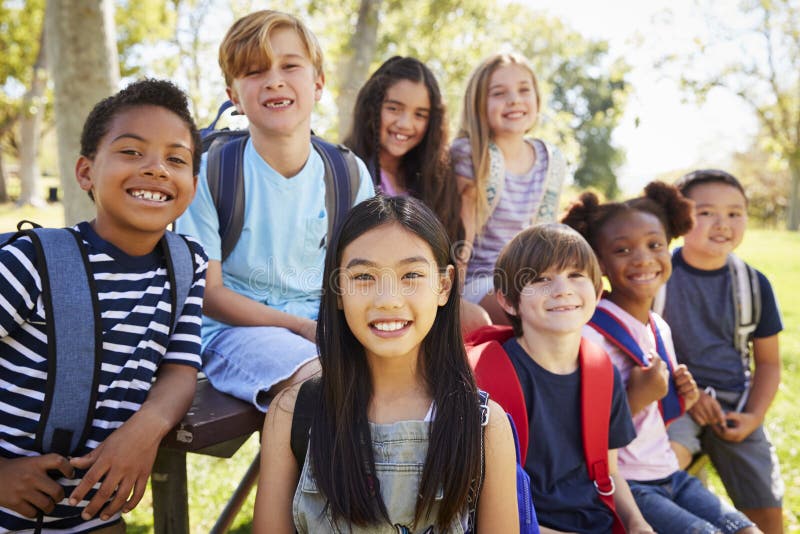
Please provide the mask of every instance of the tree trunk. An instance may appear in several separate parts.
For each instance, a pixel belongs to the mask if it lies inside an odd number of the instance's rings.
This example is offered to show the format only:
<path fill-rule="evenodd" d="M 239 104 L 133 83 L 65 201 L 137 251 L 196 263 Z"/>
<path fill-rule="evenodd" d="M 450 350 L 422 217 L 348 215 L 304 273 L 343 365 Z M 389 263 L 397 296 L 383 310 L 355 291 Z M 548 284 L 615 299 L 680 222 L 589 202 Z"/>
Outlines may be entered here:
<path fill-rule="evenodd" d="M 382 0 L 361 0 L 356 29 L 351 38 L 348 47 L 348 52 L 342 57 L 337 70 L 337 77 L 340 81 L 338 96 L 336 100 L 338 112 L 338 130 L 340 139 L 345 138 L 350 131 L 353 113 L 353 108 L 358 91 L 363 83 L 367 79 L 368 71 L 376 49 L 378 27 L 379 23 L 378 16 Z"/>
<path fill-rule="evenodd" d="M 39 40 L 39 49 L 36 60 L 33 66 L 33 72 L 30 86 L 23 97 L 22 111 L 20 121 L 20 194 L 17 205 L 33 205 L 40 206 L 44 204 L 41 194 L 38 157 L 44 110 L 44 93 L 46 82 L 46 73 L 45 32 L 43 27 Z"/>
<path fill-rule="evenodd" d="M 6 184 L 7 184 L 6 177 L 5 169 L 3 159 L 3 153 L 0 149 L 0 202 L 7 202 L 8 198 Z"/>
<path fill-rule="evenodd" d="M 788 231 L 798 231 L 800 228 L 800 153 L 798 155 L 790 159 L 790 169 L 791 181 L 789 195 L 789 208 L 787 224 Z"/>
<path fill-rule="evenodd" d="M 119 79 L 118 57 L 115 43 L 116 37 L 111 0 L 47 0 L 45 15 L 45 24 L 48 60 L 54 85 L 56 125 L 59 161 L 66 225 L 93 217 L 94 208 L 88 196 L 78 187 L 74 173 L 74 166 L 80 150 L 80 137 L 84 121 L 92 107 L 100 100 L 112 94 L 118 89 Z"/>

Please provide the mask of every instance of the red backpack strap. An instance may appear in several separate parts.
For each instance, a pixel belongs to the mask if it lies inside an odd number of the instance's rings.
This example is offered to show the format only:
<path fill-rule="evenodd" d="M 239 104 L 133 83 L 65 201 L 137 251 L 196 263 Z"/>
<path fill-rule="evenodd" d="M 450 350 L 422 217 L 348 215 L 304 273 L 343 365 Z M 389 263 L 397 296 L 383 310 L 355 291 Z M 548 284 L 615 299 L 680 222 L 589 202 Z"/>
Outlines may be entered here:
<path fill-rule="evenodd" d="M 521 386 L 514 367 L 501 344 L 514 335 L 510 327 L 497 327 L 491 326 L 482 328 L 470 335 L 467 340 L 466 349 L 470 365 L 473 369 L 478 387 L 488 393 L 512 418 L 518 430 L 521 455 L 520 465 L 525 465 L 525 460 L 528 448 L 529 436 L 528 416 Z"/>
<path fill-rule="evenodd" d="M 612 364 L 607 354 L 599 347 L 585 338 L 582 338 L 580 348 L 581 388 L 581 419 L 585 460 L 590 478 L 593 482 L 601 500 L 612 512 L 614 523 L 612 530 L 613 534 L 624 534 L 625 530 L 615 508 L 614 500 L 615 486 L 609 474 L 608 457 L 608 445 L 609 427 L 614 380 Z"/>

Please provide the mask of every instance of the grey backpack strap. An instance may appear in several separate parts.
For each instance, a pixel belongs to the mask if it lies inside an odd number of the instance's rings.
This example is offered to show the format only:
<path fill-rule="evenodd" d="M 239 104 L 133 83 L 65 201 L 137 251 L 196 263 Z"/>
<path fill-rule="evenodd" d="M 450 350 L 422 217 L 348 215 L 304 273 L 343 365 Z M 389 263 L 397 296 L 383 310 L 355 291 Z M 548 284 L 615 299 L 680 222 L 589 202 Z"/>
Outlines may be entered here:
<path fill-rule="evenodd" d="M 745 392 L 742 396 L 737 406 L 736 411 L 743 409 L 748 397 L 751 376 L 750 369 L 750 343 L 760 320 L 761 307 L 760 288 L 756 271 L 745 263 L 742 259 L 733 254 L 729 254 L 727 264 L 730 272 L 735 319 L 734 343 L 740 353 L 745 376 Z"/>
<path fill-rule="evenodd" d="M 94 414 L 101 363 L 102 345 L 102 327 L 99 302 L 87 255 L 80 236 L 70 229 L 38 229 L 28 233 L 35 245 L 47 323 L 48 355 L 48 373 L 43 410 L 36 435 L 36 447 L 43 452 L 55 452 L 66 456 L 73 455 L 86 440 Z"/>
<path fill-rule="evenodd" d="M 193 281 L 195 268 L 192 252 L 185 238 L 173 232 L 167 231 L 164 236 L 163 242 L 164 252 L 170 282 L 172 303 L 172 314 L 170 336 L 175 331 Z"/>

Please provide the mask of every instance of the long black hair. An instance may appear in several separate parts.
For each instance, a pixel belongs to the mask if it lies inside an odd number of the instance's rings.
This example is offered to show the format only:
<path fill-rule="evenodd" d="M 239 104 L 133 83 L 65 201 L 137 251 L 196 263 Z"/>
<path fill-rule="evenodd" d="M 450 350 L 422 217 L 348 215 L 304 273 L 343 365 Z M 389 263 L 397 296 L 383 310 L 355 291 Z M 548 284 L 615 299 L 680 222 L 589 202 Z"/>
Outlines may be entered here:
<path fill-rule="evenodd" d="M 420 199 L 432 209 L 443 223 L 450 239 L 454 242 L 463 239 L 463 227 L 461 223 L 461 200 L 449 158 L 446 110 L 436 78 L 430 69 L 417 58 L 394 56 L 383 63 L 371 76 L 360 89 L 354 106 L 352 128 L 344 143 L 366 163 L 376 184 L 380 183 L 380 165 L 379 160 L 380 146 L 381 112 L 388 89 L 401 80 L 421 83 L 426 87 L 430 102 L 430 108 L 425 135 L 419 143 L 402 157 L 400 164 L 400 172 L 410 193 Z"/>
<path fill-rule="evenodd" d="M 334 519 L 361 526 L 378 524 L 388 520 L 388 513 L 381 496 L 375 472 L 367 410 L 373 391 L 371 376 L 363 347 L 354 336 L 338 303 L 340 293 L 338 275 L 344 249 L 357 238 L 372 229 L 389 224 L 398 224 L 430 245 L 440 273 L 454 264 L 445 230 L 434 214 L 421 202 L 411 197 L 390 197 L 377 196 L 354 207 L 348 214 L 326 256 L 322 298 L 317 328 L 317 339 L 322 370 L 320 403 L 316 406 L 311 426 L 310 455 L 318 488 L 326 498 Z M 435 402 L 436 414 L 431 426 L 427 455 L 418 492 L 415 521 L 430 515 L 438 488 L 445 490 L 435 521 L 438 529 L 445 529 L 464 511 L 481 469 L 481 429 L 476 385 L 467 360 L 459 325 L 459 296 L 455 279 L 446 304 L 439 307 L 432 328 L 421 344 L 417 368 Z"/>

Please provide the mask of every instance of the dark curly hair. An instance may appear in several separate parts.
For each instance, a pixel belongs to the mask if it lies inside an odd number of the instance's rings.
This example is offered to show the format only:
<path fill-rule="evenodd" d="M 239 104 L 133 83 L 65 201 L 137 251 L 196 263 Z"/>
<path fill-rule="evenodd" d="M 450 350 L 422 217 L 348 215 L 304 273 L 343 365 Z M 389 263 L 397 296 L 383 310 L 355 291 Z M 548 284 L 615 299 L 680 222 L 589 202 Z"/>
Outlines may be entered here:
<path fill-rule="evenodd" d="M 421 142 L 402 157 L 400 172 L 410 193 L 421 200 L 434 211 L 444 225 L 450 239 L 454 242 L 463 239 L 464 234 L 460 216 L 461 200 L 450 163 L 448 147 L 448 130 L 445 107 L 438 84 L 431 70 L 417 58 L 394 56 L 383 63 L 371 76 L 359 91 L 354 107 L 352 129 L 343 143 L 366 163 L 374 182 L 378 184 L 380 180 L 379 154 L 380 150 L 381 111 L 388 89 L 397 82 L 403 80 L 424 84 L 428 92 L 430 107 L 427 129 Z"/>
<path fill-rule="evenodd" d="M 646 212 L 656 216 L 663 225 L 668 242 L 689 232 L 693 226 L 692 204 L 673 186 L 657 180 L 648 184 L 644 190 L 644 195 L 622 202 L 612 202 L 601 204 L 596 194 L 592 192 L 582 193 L 577 202 L 572 205 L 562 220 L 563 223 L 569 225 L 583 235 L 596 252 L 598 249 L 598 239 L 603 226 L 610 220 L 623 213 L 633 210 Z"/>
<path fill-rule="evenodd" d="M 185 124 L 189 130 L 192 140 L 192 163 L 193 175 L 198 176 L 201 156 L 201 141 L 199 133 L 190 111 L 186 94 L 174 84 L 166 80 L 150 79 L 143 79 L 132 83 L 117 93 L 98 102 L 90 112 L 84 124 L 81 136 L 80 155 L 93 160 L 101 140 L 107 133 L 114 118 L 121 113 L 131 108 L 151 105 L 161 107 L 177 115 Z"/>

